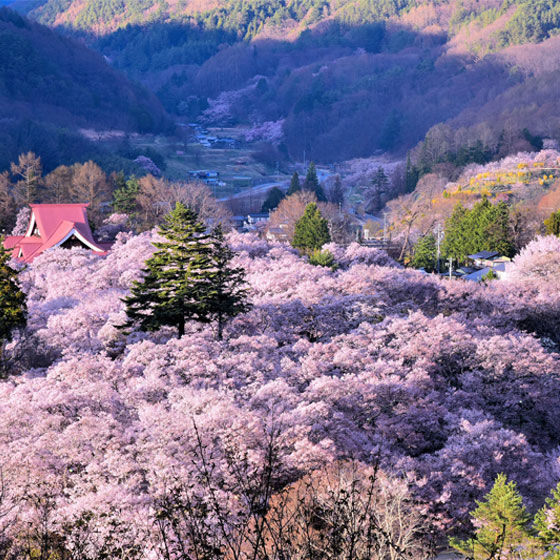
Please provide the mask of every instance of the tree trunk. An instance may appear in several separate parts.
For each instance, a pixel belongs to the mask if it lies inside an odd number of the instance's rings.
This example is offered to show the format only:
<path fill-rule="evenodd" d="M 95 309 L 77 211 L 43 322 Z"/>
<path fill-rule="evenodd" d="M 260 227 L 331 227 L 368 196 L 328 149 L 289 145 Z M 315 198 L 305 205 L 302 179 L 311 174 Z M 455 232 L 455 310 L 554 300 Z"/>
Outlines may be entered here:
<path fill-rule="evenodd" d="M 5 366 L 4 357 L 4 348 L 5 350 L 6 341 L 4 340 L 0 340 L 0 379 L 3 379 L 7 377 L 7 367 Z"/>
<path fill-rule="evenodd" d="M 185 331 L 185 321 L 183 320 L 178 323 L 178 338 L 182 338 L 183 335 L 184 337 Z"/>
<path fill-rule="evenodd" d="M 398 259 L 400 263 L 401 262 L 403 261 L 409 242 L 411 228 L 413 223 L 409 223 L 407 228 L 406 233 L 405 239 Z"/>

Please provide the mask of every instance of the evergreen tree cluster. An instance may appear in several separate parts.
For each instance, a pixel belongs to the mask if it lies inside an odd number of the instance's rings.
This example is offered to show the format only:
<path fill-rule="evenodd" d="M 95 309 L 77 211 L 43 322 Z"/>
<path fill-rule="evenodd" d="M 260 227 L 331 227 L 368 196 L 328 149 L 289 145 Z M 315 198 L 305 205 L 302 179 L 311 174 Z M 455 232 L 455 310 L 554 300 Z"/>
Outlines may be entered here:
<path fill-rule="evenodd" d="M 371 182 L 371 186 L 367 195 L 367 210 L 372 212 L 380 210 L 386 200 L 385 196 L 390 188 L 390 182 L 382 166 L 379 166 Z"/>
<path fill-rule="evenodd" d="M 495 251 L 505 256 L 512 256 L 513 250 L 510 233 L 509 210 L 508 206 L 503 201 L 493 206 L 487 198 L 483 198 L 470 209 L 465 208 L 462 204 L 458 203 L 445 225 L 445 236 L 442 247 L 442 252 L 445 257 L 452 258 L 458 262 L 464 262 L 467 256 L 484 250 Z"/>
<path fill-rule="evenodd" d="M 418 269 L 423 269 L 427 272 L 433 272 L 437 266 L 437 242 L 435 237 L 432 233 L 422 237 L 415 245 L 413 255 L 411 262 L 411 266 Z"/>
<path fill-rule="evenodd" d="M 126 329 L 137 328 L 143 331 L 155 331 L 164 326 L 176 327 L 180 338 L 184 335 L 187 320 L 204 324 L 215 323 L 217 327 L 217 338 L 222 340 L 224 325 L 228 319 L 249 309 L 244 280 L 244 270 L 230 265 L 233 254 L 226 244 L 221 226 L 217 226 L 209 235 L 195 212 L 178 202 L 173 211 L 169 212 L 158 232 L 165 239 L 154 244 L 157 250 L 151 258 L 147 260 L 143 280 L 133 283 L 130 296 L 125 297 L 127 321 L 121 328 Z"/>
<path fill-rule="evenodd" d="M 311 161 L 304 181 L 302 185 L 297 171 L 293 174 L 289 188 L 287 192 L 287 197 L 299 191 L 309 191 L 315 194 L 319 202 L 327 202 L 327 198 L 323 188 L 318 179 L 315 163 Z"/>

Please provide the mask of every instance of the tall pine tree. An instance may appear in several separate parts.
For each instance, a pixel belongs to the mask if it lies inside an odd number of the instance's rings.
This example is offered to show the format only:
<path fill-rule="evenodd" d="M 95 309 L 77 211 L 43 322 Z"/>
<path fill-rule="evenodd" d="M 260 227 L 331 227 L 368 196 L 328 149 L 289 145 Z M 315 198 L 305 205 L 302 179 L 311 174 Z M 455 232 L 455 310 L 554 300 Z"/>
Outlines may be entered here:
<path fill-rule="evenodd" d="M 222 340 L 224 327 L 228 319 L 249 310 L 250 306 L 247 301 L 247 292 L 244 269 L 232 266 L 231 262 L 234 254 L 225 241 L 222 226 L 218 225 L 213 231 L 211 236 L 212 246 L 211 257 L 213 269 L 207 278 L 208 290 L 204 303 L 208 317 L 217 324 L 217 340 Z"/>
<path fill-rule="evenodd" d="M 452 214 L 445 223 L 445 235 L 442 248 L 444 255 L 448 258 L 452 258 L 456 261 L 462 261 L 467 253 L 468 233 L 466 230 L 466 217 L 469 211 L 459 202 L 455 207 Z"/>
<path fill-rule="evenodd" d="M 429 234 L 424 236 L 418 240 L 414 247 L 414 252 L 411 264 L 414 268 L 422 268 L 427 272 L 431 272 L 436 269 L 437 253 L 437 242 L 435 237 L 433 234 Z"/>
<path fill-rule="evenodd" d="M 407 155 L 407 159 L 405 177 L 405 189 L 407 193 L 413 192 L 418 182 L 419 178 L 419 173 L 417 167 L 413 166 L 411 161 L 410 152 Z"/>
<path fill-rule="evenodd" d="M 335 182 L 331 189 L 329 198 L 331 202 L 338 205 L 342 205 L 344 202 L 344 189 L 340 175 L 337 174 L 335 177 Z"/>
<path fill-rule="evenodd" d="M 207 305 L 209 280 L 213 274 L 212 247 L 204 225 L 198 221 L 196 213 L 178 202 L 174 209 L 165 218 L 164 224 L 159 228 L 159 233 L 165 240 L 154 244 L 157 250 L 151 258 L 147 260 L 143 280 L 134 282 L 131 291 L 131 295 L 124 299 L 128 319 L 123 328 L 138 328 L 144 331 L 154 331 L 165 325 L 177 327 L 180 338 L 184 335 L 186 322 L 191 319 L 205 324 L 213 320 Z"/>
<path fill-rule="evenodd" d="M 318 179 L 316 168 L 314 162 L 311 162 L 309 166 L 303 186 L 303 190 L 314 192 L 319 202 L 326 202 L 327 200 L 325 193 Z"/>
<path fill-rule="evenodd" d="M 489 206 L 487 221 L 484 230 L 484 242 L 483 247 L 488 250 L 496 251 L 503 255 L 511 257 L 514 253 L 514 247 L 511 240 L 510 217 L 510 210 L 508 206 L 505 202 L 499 202 L 498 204 Z"/>
<path fill-rule="evenodd" d="M 287 196 L 290 196 L 295 193 L 301 191 L 301 186 L 299 176 L 297 172 L 296 170 L 292 176 L 289 188 L 287 192 Z"/>
<path fill-rule="evenodd" d="M 367 207 L 368 211 L 376 211 L 382 209 L 384 198 L 390 186 L 389 180 L 382 166 L 378 166 L 376 173 L 371 182 L 371 186 L 367 195 Z"/>

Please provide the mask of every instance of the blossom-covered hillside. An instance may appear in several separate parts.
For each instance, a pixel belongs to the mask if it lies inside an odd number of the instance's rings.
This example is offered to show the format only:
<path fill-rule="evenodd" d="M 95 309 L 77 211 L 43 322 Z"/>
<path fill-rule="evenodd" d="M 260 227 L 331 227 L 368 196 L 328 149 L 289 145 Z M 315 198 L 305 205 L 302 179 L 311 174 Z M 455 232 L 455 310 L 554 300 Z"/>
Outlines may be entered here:
<path fill-rule="evenodd" d="M 274 492 L 280 492 L 311 472 L 340 461 L 353 461 L 357 469 L 379 468 L 417 516 L 418 531 L 441 543 L 450 532 L 464 528 L 468 513 L 502 472 L 515 481 L 531 509 L 539 507 L 560 477 L 560 293 L 560 239 L 538 238 L 517 258 L 515 279 L 485 286 L 439 279 L 401 268 L 382 251 L 352 245 L 346 249 L 330 246 L 340 268 L 313 267 L 288 247 L 268 244 L 250 235 L 230 234 L 229 242 L 247 273 L 253 308 L 230 323 L 223 341 L 217 342 L 211 327 L 192 326 L 181 340 L 172 330 L 124 335 L 114 326 L 125 322 L 123 298 L 152 251 L 152 232 L 136 236 L 121 234 L 112 252 L 103 260 L 79 249 L 47 252 L 19 274 L 28 295 L 29 322 L 27 335 L 10 346 L 23 371 L 0 384 L 0 463 L 2 486 L 0 506 L 0 548 L 39 550 L 44 535 L 56 538 L 74 558 L 209 558 L 179 552 L 180 545 L 199 534 L 182 531 L 184 520 L 166 524 L 165 512 L 192 512 L 191 504 L 207 503 L 203 529 L 230 535 L 213 508 L 219 502 L 226 504 L 233 524 L 247 503 L 235 497 L 228 477 L 237 476 L 242 465 L 255 474 L 268 459 L 266 443 L 273 433 L 276 443 Z M 209 471 L 225 480 L 206 496 Z M 547 253 L 547 277 L 537 264 Z"/>

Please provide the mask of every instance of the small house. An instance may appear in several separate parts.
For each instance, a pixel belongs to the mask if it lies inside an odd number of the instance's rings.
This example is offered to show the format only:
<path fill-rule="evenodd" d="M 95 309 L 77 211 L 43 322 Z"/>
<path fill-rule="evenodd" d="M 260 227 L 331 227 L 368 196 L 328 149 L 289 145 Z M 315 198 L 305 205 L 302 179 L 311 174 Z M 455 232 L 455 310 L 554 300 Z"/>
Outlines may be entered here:
<path fill-rule="evenodd" d="M 480 269 L 488 267 L 491 267 L 494 260 L 500 257 L 499 253 L 495 251 L 488 251 L 484 250 L 486 251 L 481 251 L 475 254 L 470 255 L 469 254 L 467 258 L 473 263 L 474 268 Z"/>
<path fill-rule="evenodd" d="M 284 223 L 280 223 L 279 225 L 273 226 L 269 226 L 266 233 L 266 239 L 270 242 L 289 242 L 288 228 L 288 224 Z"/>

